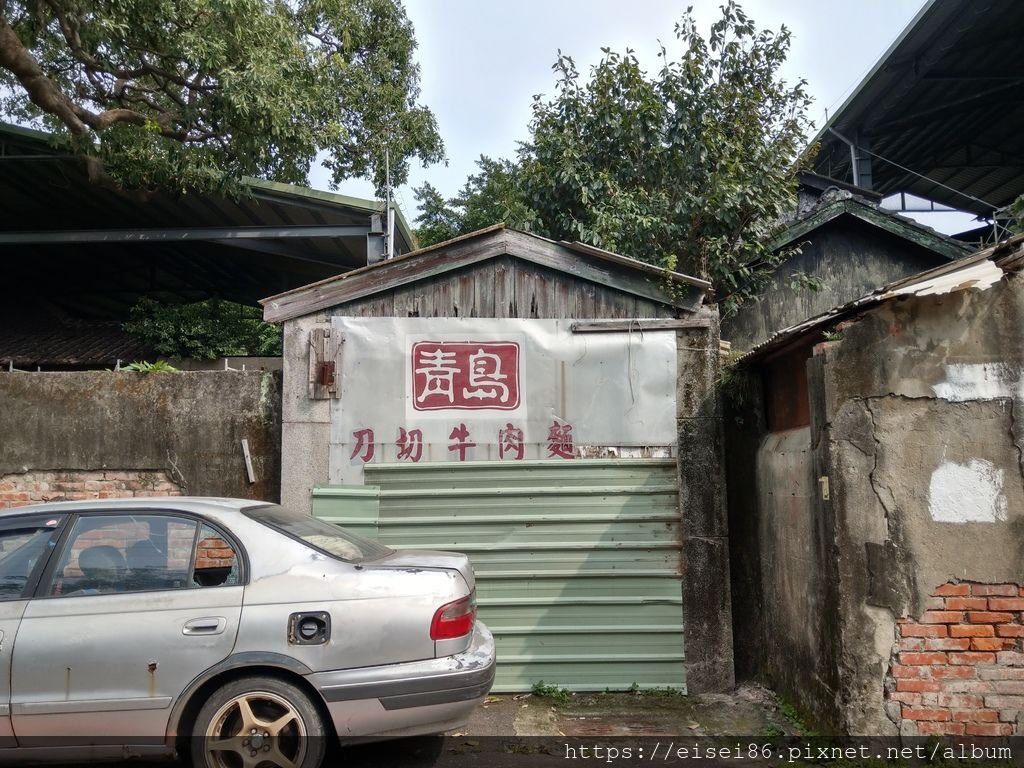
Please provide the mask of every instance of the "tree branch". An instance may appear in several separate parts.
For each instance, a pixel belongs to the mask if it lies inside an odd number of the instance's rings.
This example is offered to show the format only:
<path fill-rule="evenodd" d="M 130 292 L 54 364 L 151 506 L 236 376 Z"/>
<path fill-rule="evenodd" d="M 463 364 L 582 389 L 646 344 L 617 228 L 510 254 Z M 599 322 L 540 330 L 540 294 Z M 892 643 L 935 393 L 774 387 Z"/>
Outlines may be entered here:
<path fill-rule="evenodd" d="M 88 127 L 81 114 L 83 110 L 72 102 L 49 78 L 9 24 L 5 16 L 0 16 L 0 66 L 12 73 L 24 89 L 32 102 L 46 112 L 54 115 L 63 122 L 74 135 L 79 136 L 87 133 Z"/>

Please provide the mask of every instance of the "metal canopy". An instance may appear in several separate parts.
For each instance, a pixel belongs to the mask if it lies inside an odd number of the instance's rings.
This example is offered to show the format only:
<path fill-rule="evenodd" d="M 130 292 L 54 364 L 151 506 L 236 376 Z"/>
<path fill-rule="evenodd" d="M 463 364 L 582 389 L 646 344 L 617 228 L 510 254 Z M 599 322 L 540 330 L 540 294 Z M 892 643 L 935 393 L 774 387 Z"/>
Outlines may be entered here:
<path fill-rule="evenodd" d="M 32 314 L 43 301 L 60 314 L 73 318 L 124 320 L 128 309 L 143 295 L 174 301 L 192 301 L 214 296 L 251 304 L 266 296 L 366 265 L 366 239 L 371 215 L 383 212 L 382 203 L 261 180 L 246 180 L 249 194 L 236 200 L 215 194 L 126 192 L 91 182 L 82 163 L 53 146 L 46 134 L 0 123 L 0 250 L 9 284 L 17 287 L 17 295 L 9 299 L 0 315 L 2 322 Z M 402 214 L 396 216 L 396 253 L 409 252 L 416 244 Z"/>
<path fill-rule="evenodd" d="M 340 238 L 365 236 L 370 230 L 369 226 L 301 226 L 281 227 L 253 226 L 249 227 L 208 227 L 186 228 L 42 231 L 24 232 L 0 232 L 0 244 L 90 243 L 200 241 L 214 241 L 238 239 Z"/>
<path fill-rule="evenodd" d="M 1024 4 L 1017 0 L 930 0 L 818 135 L 821 148 L 814 165 L 817 174 L 857 183 L 884 194 L 904 192 L 987 217 L 1024 193 L 1024 67 L 1020 55 L 1020 42 L 1024 37 Z"/>

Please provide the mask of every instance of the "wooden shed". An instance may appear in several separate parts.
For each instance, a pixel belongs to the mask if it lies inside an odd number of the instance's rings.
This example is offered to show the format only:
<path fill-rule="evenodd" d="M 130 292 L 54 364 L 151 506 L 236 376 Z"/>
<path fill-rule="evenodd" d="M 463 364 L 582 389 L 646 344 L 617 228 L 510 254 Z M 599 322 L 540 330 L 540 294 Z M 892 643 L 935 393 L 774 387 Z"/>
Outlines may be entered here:
<path fill-rule="evenodd" d="M 558 242 L 498 226 L 264 300 L 265 319 L 285 325 L 282 502 L 368 534 L 392 546 L 458 550 L 470 554 L 477 572 L 480 615 L 498 638 L 498 691 L 528 690 L 538 680 L 580 691 L 672 686 L 692 691 L 724 690 L 733 685 L 728 549 L 722 481 L 720 414 L 713 391 L 719 358 L 718 312 L 702 303 L 709 283 L 578 243 Z"/>

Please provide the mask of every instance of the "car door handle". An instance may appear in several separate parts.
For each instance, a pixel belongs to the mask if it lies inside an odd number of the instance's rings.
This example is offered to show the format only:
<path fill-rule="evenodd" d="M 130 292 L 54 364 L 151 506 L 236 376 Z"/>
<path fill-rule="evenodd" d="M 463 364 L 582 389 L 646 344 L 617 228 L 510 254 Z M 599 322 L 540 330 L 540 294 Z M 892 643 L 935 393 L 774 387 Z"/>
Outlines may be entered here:
<path fill-rule="evenodd" d="M 182 630 L 183 635 L 214 635 L 222 633 L 226 629 L 227 621 L 225 617 L 203 617 L 190 620 L 185 623 Z"/>

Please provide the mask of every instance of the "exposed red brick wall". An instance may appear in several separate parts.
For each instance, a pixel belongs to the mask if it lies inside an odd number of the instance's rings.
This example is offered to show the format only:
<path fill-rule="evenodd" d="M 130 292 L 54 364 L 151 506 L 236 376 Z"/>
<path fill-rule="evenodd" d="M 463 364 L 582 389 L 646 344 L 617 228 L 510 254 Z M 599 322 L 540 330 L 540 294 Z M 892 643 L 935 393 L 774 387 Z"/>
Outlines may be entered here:
<path fill-rule="evenodd" d="M 218 537 L 210 537 L 199 541 L 195 569 L 222 568 L 231 568 L 234 564 L 234 552 L 228 543 Z"/>
<path fill-rule="evenodd" d="M 181 489 L 163 470 L 138 470 L 130 471 L 98 470 L 94 471 L 34 471 L 0 476 L 0 509 L 52 501 L 167 496 L 181 495 Z"/>
<path fill-rule="evenodd" d="M 919 620 L 901 619 L 897 622 L 895 647 L 886 680 L 887 710 L 904 735 L 1010 736 L 1024 734 L 1024 591 L 1018 584 L 987 584 L 962 582 L 938 586 Z"/>

